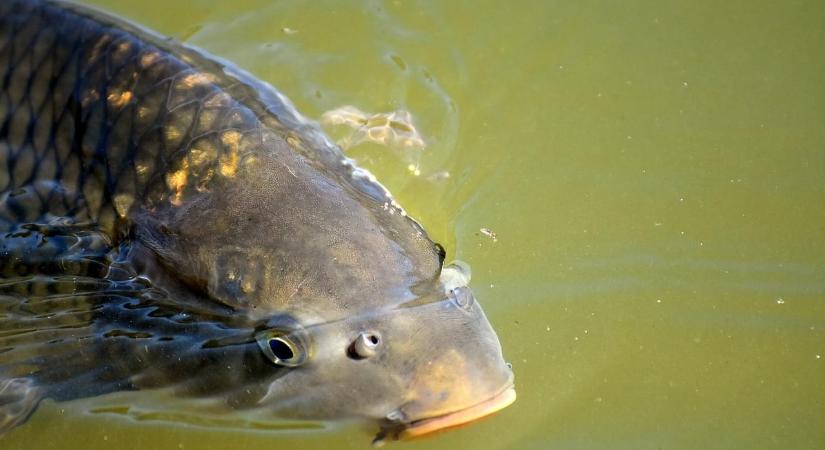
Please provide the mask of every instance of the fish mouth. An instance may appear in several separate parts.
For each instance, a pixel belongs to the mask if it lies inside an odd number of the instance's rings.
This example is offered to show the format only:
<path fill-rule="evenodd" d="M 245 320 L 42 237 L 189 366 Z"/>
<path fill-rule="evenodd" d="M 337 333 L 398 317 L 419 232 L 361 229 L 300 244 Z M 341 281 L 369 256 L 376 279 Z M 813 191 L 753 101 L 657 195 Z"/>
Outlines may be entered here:
<path fill-rule="evenodd" d="M 416 438 L 437 431 L 460 426 L 477 420 L 492 414 L 501 410 L 512 404 L 516 399 L 516 392 L 514 386 L 510 385 L 498 394 L 491 398 L 475 405 L 457 411 L 434 417 L 414 421 L 408 424 L 398 435 L 398 439 L 405 440 Z"/>

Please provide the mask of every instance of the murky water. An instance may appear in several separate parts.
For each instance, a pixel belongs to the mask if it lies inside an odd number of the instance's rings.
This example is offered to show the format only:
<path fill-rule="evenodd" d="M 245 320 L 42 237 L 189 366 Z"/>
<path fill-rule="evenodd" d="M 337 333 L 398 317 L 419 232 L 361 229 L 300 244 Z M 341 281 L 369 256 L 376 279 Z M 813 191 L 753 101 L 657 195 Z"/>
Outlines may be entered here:
<path fill-rule="evenodd" d="M 441 2 L 119 1 L 97 0 L 95 4 L 233 61 L 286 93 L 308 117 L 319 118 L 323 112 L 348 103 L 370 113 L 409 109 L 429 146 L 422 152 L 394 152 L 375 145 L 358 145 L 350 154 L 375 173 L 451 254 L 473 265 L 473 288 L 494 324 L 516 372 L 519 401 L 506 410 L 473 426 L 403 446 L 410 448 L 825 448 L 825 121 L 825 3 L 819 2 L 610 2 Z M 230 431 L 124 419 L 115 414 L 78 415 L 64 404 L 42 407 L 29 424 L 0 439 L 4 449 L 177 449 L 366 448 L 371 435 L 358 427 L 280 431 Z"/>

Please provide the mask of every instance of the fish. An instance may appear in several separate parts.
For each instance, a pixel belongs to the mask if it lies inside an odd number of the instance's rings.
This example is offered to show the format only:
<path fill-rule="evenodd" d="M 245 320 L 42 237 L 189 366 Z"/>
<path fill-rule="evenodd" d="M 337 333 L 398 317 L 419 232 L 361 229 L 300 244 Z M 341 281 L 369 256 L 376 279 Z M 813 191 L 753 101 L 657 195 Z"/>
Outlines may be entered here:
<path fill-rule="evenodd" d="M 162 392 L 172 398 L 193 399 L 230 415 L 261 410 L 272 417 L 302 420 L 365 420 L 378 426 L 375 443 L 418 436 L 468 423 L 509 406 L 516 398 L 512 368 L 504 359 L 499 339 L 470 288 L 468 268 L 460 264 L 445 264 L 446 253 L 371 174 L 346 156 L 314 122 L 302 116 L 284 95 L 231 63 L 101 11 L 75 3 L 44 0 L 8 0 L 0 3 L 0 435 L 24 424 L 42 400 L 69 401 L 121 393 Z"/>

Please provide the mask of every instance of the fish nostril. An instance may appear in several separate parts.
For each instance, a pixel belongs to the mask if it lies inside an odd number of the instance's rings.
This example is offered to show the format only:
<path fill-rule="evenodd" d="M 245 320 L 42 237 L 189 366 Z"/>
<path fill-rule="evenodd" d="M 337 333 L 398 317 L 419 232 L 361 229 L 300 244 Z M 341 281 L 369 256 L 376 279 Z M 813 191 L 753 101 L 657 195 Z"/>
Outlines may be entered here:
<path fill-rule="evenodd" d="M 380 339 L 377 333 L 371 332 L 361 332 L 358 336 L 347 348 L 347 356 L 352 359 L 359 360 L 367 358 L 375 354 L 380 343 Z"/>

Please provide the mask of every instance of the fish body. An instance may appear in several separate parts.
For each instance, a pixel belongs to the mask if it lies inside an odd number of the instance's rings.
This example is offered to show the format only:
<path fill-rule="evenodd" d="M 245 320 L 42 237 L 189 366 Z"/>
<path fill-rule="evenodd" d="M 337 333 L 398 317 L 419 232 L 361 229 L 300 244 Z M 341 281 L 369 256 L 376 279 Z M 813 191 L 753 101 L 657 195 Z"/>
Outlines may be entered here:
<path fill-rule="evenodd" d="M 69 400 L 120 391 L 169 388 L 178 396 L 210 399 L 230 410 L 266 409 L 279 416 L 315 419 L 358 417 L 380 421 L 384 435 L 401 435 L 436 417 L 449 426 L 492 399 L 512 400 L 512 373 L 503 361 L 499 341 L 467 286 L 446 286 L 442 279 L 444 252 L 369 173 L 353 164 L 313 123 L 303 118 L 283 95 L 235 67 L 133 25 L 79 5 L 37 0 L 13 0 L 0 3 L 0 233 L 0 433 L 24 422 L 42 398 Z M 498 409 L 506 402 L 496 401 L 484 411 Z"/>

